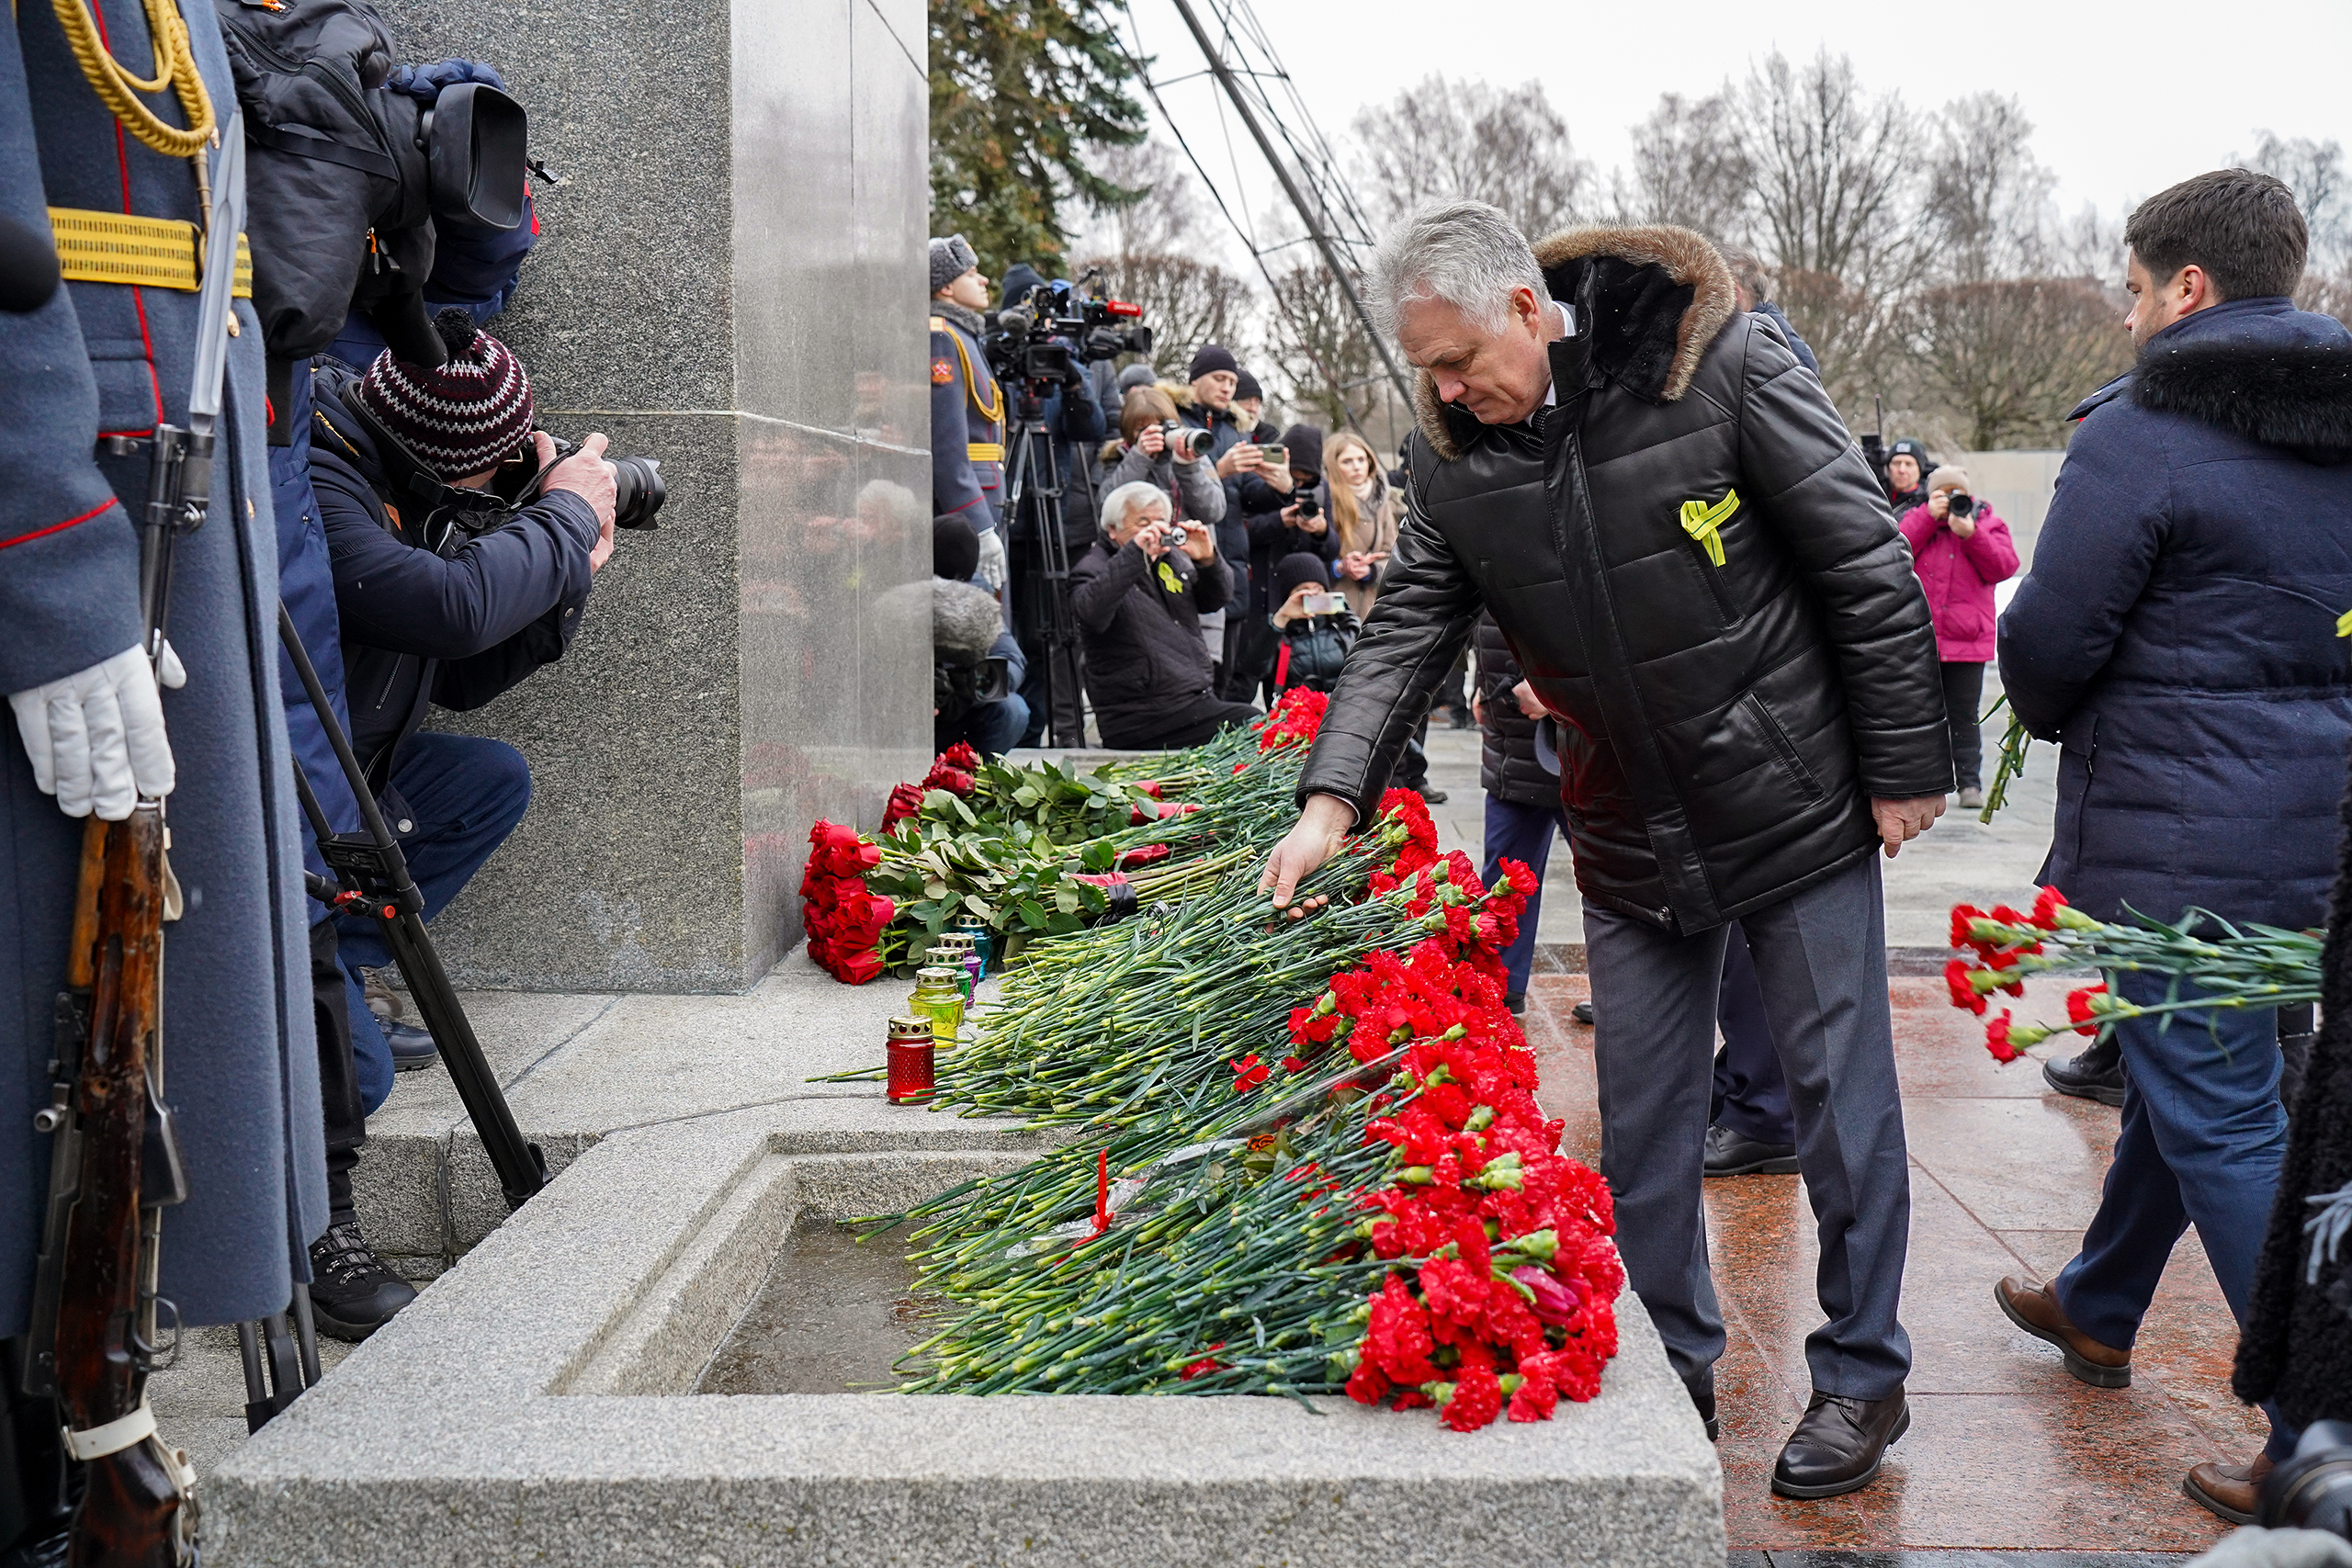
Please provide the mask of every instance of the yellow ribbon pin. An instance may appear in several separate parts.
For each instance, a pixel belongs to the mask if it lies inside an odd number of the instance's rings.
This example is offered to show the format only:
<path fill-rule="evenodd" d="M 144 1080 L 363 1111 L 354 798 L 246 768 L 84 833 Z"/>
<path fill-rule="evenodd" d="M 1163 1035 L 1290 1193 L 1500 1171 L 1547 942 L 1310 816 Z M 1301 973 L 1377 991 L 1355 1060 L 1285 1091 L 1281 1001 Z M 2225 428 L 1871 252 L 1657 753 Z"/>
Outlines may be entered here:
<path fill-rule="evenodd" d="M 1685 533 L 1702 546 L 1711 562 L 1719 569 L 1725 565 L 1725 554 L 1719 534 L 1720 525 L 1735 513 L 1740 504 L 1736 491 L 1732 490 L 1719 502 L 1711 506 L 1698 500 L 1687 500 L 1680 504 L 1680 525 Z"/>
<path fill-rule="evenodd" d="M 2352 637 L 2352 611 L 2347 611 L 2337 620 L 2335 635 L 2340 638 Z"/>

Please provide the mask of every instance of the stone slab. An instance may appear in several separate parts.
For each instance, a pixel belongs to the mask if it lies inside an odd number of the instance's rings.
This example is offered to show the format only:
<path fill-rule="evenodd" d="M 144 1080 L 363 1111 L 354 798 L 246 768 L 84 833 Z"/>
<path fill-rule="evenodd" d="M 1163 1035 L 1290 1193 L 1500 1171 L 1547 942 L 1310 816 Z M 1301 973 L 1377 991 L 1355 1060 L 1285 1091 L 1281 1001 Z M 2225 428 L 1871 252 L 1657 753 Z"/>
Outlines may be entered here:
<path fill-rule="evenodd" d="M 1004 1124 L 897 1111 L 873 1101 L 771 1104 L 612 1132 L 292 1409 L 232 1456 L 207 1482 L 207 1561 L 222 1567 L 378 1563 L 393 1540 L 404 1563 L 1152 1563 L 1440 1564 L 1501 1557 L 1561 1563 L 1717 1567 L 1724 1552 L 1717 1461 L 1645 1314 L 1630 1310 L 1600 1397 L 1547 1422 L 1456 1436 L 1430 1420 L 1320 1400 L 1315 1412 L 1281 1400 L 561 1393 L 568 1387 L 684 1389 L 758 1281 L 789 1216 L 880 1208 L 1035 1151 L 1039 1140 Z"/>

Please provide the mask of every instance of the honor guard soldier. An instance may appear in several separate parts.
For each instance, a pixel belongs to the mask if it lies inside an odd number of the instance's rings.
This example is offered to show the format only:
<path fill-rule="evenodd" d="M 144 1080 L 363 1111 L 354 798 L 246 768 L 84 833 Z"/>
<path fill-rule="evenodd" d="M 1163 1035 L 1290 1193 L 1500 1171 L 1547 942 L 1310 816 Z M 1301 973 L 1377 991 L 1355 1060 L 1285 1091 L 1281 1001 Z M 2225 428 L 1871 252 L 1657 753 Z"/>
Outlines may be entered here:
<path fill-rule="evenodd" d="M 989 288 L 971 245 L 960 234 L 929 241 L 929 261 L 933 312 L 931 318 L 932 437 L 934 516 L 961 515 L 981 536 L 983 556 L 979 575 L 993 587 L 1001 585 L 1004 546 L 998 522 L 1003 507 L 1005 398 L 981 351 Z"/>
<path fill-rule="evenodd" d="M 6 273 L 57 257 L 31 290 L 7 289 L 0 342 L 0 682 L 15 724 L 0 733 L 0 867 L 13 896 L 0 915 L 0 1396 L 17 1443 L 0 1449 L 0 1557 L 46 1561 L 71 1512 L 60 1450 L 118 1474 L 153 1428 L 143 1406 L 91 1429 L 72 1416 L 82 1382 L 62 1325 L 107 1283 L 67 1240 L 59 1299 L 34 1300 L 55 1144 L 79 1122 L 86 1154 L 89 1113 L 54 1109 L 49 1060 L 69 984 L 85 825 L 95 815 L 111 844 L 141 831 L 168 795 L 161 986 L 113 987 L 144 1004 L 160 991 L 162 1067 L 148 1067 L 177 1136 L 150 1111 L 150 1149 L 177 1145 L 178 1171 L 152 1157 L 135 1168 L 186 1196 L 161 1213 L 160 1269 L 138 1298 L 162 1310 L 164 1351 L 175 1332 L 284 1312 L 325 1218 L 318 1063 L 286 725 L 277 686 L 277 557 L 267 471 L 264 347 L 243 264 L 228 300 L 216 284 L 212 332 L 198 333 L 200 281 L 220 245 L 246 248 L 234 217 L 220 234 L 213 196 L 237 189 L 235 90 L 212 6 L 120 0 L 19 6 L 0 33 L 0 218 L 39 246 L 7 246 Z M 208 508 L 198 527 L 175 529 L 166 646 L 148 645 L 141 550 L 153 451 L 200 446 L 212 424 Z M 92 1481 L 89 1529 L 124 1529 L 124 1495 Z M 119 1188 L 74 1186 L 69 1156 L 70 1238 Z M 51 1365 L 63 1408 L 25 1385 Z M 197 371 L 203 346 L 226 347 L 226 370 Z M 28 1346 L 47 1328 L 58 1328 L 54 1360 Z M 90 1018 L 121 1018 L 122 1002 L 101 998 Z M 111 848 L 99 885 L 121 887 Z M 100 906 L 100 930 L 130 902 Z"/>

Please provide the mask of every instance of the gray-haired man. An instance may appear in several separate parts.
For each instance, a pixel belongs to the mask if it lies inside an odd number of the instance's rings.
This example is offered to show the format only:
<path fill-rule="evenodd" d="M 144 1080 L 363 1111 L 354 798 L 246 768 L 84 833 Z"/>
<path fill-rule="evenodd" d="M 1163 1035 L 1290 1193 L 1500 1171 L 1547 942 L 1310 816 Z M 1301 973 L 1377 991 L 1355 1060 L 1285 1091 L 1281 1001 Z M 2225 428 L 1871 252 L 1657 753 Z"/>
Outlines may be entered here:
<path fill-rule="evenodd" d="M 1724 262 L 1699 235 L 1672 228 L 1600 228 L 1562 232 L 1533 247 L 1493 208 L 1460 202 L 1419 212 L 1380 247 L 1371 285 L 1420 375 L 1407 514 L 1377 604 L 1340 679 L 1300 784 L 1301 820 L 1273 854 L 1263 881 L 1280 905 L 1376 803 L 1404 742 L 1485 605 L 1560 730 L 1564 788 L 1594 993 L 1603 1150 L 1627 1272 L 1713 1432 L 1713 1366 L 1726 1343 L 1707 1261 L 1700 1175 L 1725 920 L 1746 929 L 1800 1128 L 1799 1157 L 1820 1230 L 1819 1299 L 1828 1320 L 1806 1340 L 1815 1396 L 1774 1469 L 1775 1492 L 1818 1498 L 1866 1485 L 1910 1419 L 1903 1395 L 1910 1347 L 1896 1316 L 1909 1220 L 1905 1153 L 1893 1058 L 1877 850 L 1891 855 L 1940 815 L 1952 775 L 1929 614 L 1892 516 L 1827 397 L 1765 317 L 1741 313 Z"/>

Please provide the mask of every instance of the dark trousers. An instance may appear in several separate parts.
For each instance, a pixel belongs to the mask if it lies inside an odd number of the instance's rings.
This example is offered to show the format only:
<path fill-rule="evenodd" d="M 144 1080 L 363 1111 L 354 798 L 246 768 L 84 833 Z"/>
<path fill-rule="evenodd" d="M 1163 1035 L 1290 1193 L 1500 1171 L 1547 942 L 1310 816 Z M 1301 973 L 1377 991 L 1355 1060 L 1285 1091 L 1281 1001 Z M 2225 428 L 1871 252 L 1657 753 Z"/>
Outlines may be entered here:
<path fill-rule="evenodd" d="M 423 917 L 429 921 L 442 909 L 519 823 L 527 807 L 531 789 L 527 765 L 514 747 L 493 739 L 423 730 L 404 743 L 388 792 L 401 802 L 398 813 L 386 806 L 410 872 L 424 898 Z M 345 916 L 336 920 L 342 966 L 348 977 L 348 1004 L 353 1049 L 364 1112 L 372 1115 L 390 1093 L 392 1072 L 390 1046 L 362 997 L 359 970 L 389 966 L 393 959 L 380 923 L 372 917 Z"/>
<path fill-rule="evenodd" d="M 1059 719 L 1063 731 L 1083 745 L 1083 659 L 1074 614 L 1069 622 L 1073 640 L 1058 660 L 1052 657 L 1050 636 L 1053 606 L 1041 553 L 1035 546 L 1033 526 L 1021 527 L 1009 548 L 1009 595 L 1013 633 L 1026 661 L 1026 674 L 1017 694 L 1027 705 L 1023 728 L 1013 743 L 1026 747 L 1044 744 L 1050 717 Z M 1069 560 L 1075 561 L 1089 547 L 1087 539 L 1066 546 Z"/>
<path fill-rule="evenodd" d="M 1717 1001 L 1717 1021 L 1724 1043 L 1714 1061 L 1712 1120 L 1747 1138 L 1780 1146 L 1797 1143 L 1796 1123 L 1746 932 L 1737 921 L 1729 923 Z"/>
<path fill-rule="evenodd" d="M 1490 887 L 1498 884 L 1499 862 L 1506 857 L 1525 863 L 1537 879 L 1538 889 L 1529 897 L 1521 919 L 1517 939 L 1500 954 L 1508 976 L 1507 991 L 1522 996 L 1528 986 L 1541 909 L 1542 885 L 1555 829 L 1564 837 L 1567 831 L 1564 814 L 1557 805 L 1532 806 L 1511 803 L 1489 792 L 1485 802 L 1482 881 Z"/>
<path fill-rule="evenodd" d="M 1879 868 L 1874 855 L 1783 901 L 1741 918 L 1798 1125 L 1797 1156 L 1820 1234 L 1816 1295 L 1827 1320 L 1805 1339 L 1813 1387 L 1836 1395 L 1871 1400 L 1889 1396 L 1907 1376 L 1911 1346 L 1897 1318 L 1910 1213 L 1906 1154 L 1894 1059 Z M 1617 1240 L 1631 1285 L 1653 1317 L 1676 1371 L 1695 1387 L 1708 1387 L 1726 1339 L 1709 1265 L 1702 1188 L 1724 928 L 1681 936 L 1586 899 L 1584 919 L 1596 1019 L 1594 1045 L 1602 1126 L 1602 1173 L 1616 1197 Z"/>
<path fill-rule="evenodd" d="M 974 704 L 954 721 L 934 718 L 934 751 L 944 752 L 958 742 L 966 742 L 985 758 L 993 759 L 1022 744 L 1031 722 L 1031 707 L 1019 693 L 1002 698 Z"/>
<path fill-rule="evenodd" d="M 331 917 L 311 927 L 311 962 L 323 1118 L 330 1224 L 342 1224 L 356 1218 L 351 1177 L 366 1141 L 366 1107 L 356 1060 L 352 1030 L 351 984 L 340 960 L 338 921 Z"/>
<path fill-rule="evenodd" d="M 2242 1327 L 2286 1149 L 2286 1117 L 2278 1098 L 2281 1056 L 2271 1010 L 2225 1010 L 2179 1011 L 2165 1029 L 2154 1018 L 2117 1023 L 2126 1082 L 2120 1130 L 2097 1212 L 2077 1254 L 2054 1281 L 2057 1299 L 2075 1326 L 2102 1345 L 2130 1349 L 2177 1240 L 2194 1223 L 2215 1279 Z M 2144 1004 L 2164 999 L 2169 982 L 2162 976 L 2111 972 L 2108 979 L 2119 996 Z M 2275 1461 L 2290 1454 L 2295 1436 L 2266 1404 L 2273 1427 L 2267 1451 Z M 2199 994 L 2185 979 L 2183 997 Z"/>
<path fill-rule="evenodd" d="M 1152 722 L 1148 729 L 1103 734 L 1105 747 L 1139 750 L 1178 749 L 1204 743 L 1229 727 L 1250 723 L 1261 716 L 1258 710 L 1249 705 L 1227 702 L 1206 694 L 1172 703 L 1165 717 Z"/>
<path fill-rule="evenodd" d="M 1982 711 L 1984 664 L 1978 662 L 1943 662 L 1940 667 L 1958 789 L 1974 789 L 1982 786 L 1983 736 L 1979 721 Z"/>

